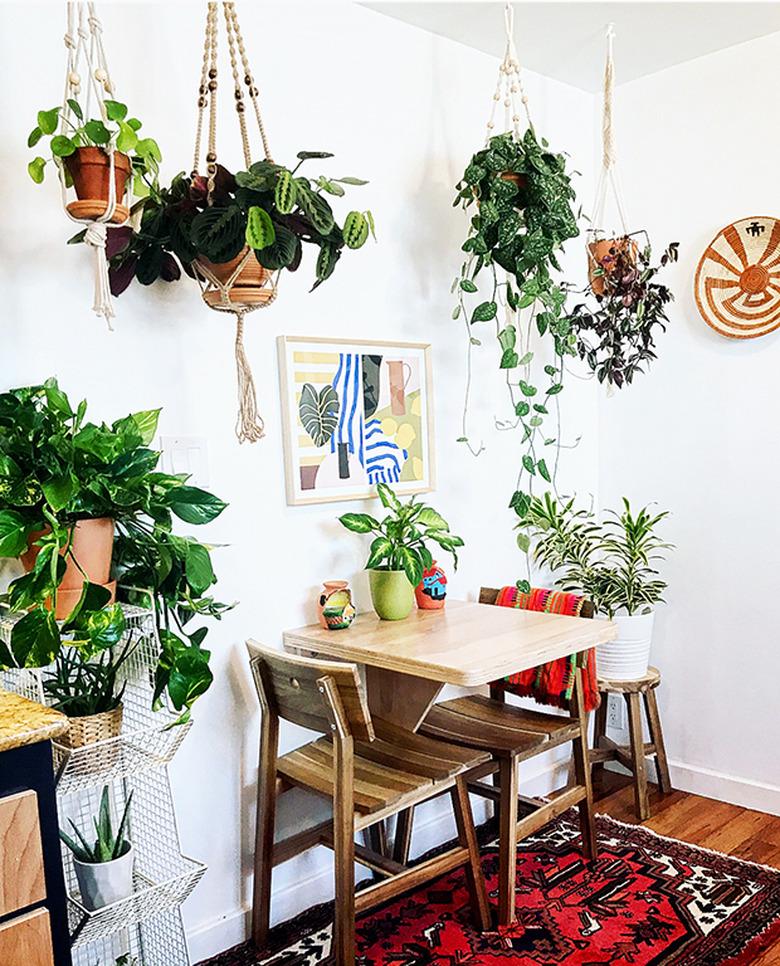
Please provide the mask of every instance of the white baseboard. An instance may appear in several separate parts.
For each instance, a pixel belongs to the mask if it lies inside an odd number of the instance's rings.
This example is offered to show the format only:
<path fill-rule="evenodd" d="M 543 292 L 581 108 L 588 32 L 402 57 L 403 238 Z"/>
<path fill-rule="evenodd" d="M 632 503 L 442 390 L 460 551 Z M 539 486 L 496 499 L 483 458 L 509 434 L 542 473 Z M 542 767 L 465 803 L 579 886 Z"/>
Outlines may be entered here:
<path fill-rule="evenodd" d="M 745 779 L 670 759 L 670 768 L 673 785 L 676 789 L 780 816 L 780 787 Z M 244 941 L 249 933 L 249 909 L 239 908 L 188 931 L 192 963 L 196 963 Z M 332 869 L 327 861 L 312 875 L 274 891 L 272 910 L 272 922 L 281 922 L 318 903 L 332 898 Z M 415 852 L 421 852 L 439 843 L 452 834 L 451 817 L 447 808 L 442 807 L 415 824 Z M 566 759 L 547 763 L 538 770 L 530 772 L 521 769 L 521 783 L 526 794 L 543 795 L 562 784 L 567 774 Z"/>

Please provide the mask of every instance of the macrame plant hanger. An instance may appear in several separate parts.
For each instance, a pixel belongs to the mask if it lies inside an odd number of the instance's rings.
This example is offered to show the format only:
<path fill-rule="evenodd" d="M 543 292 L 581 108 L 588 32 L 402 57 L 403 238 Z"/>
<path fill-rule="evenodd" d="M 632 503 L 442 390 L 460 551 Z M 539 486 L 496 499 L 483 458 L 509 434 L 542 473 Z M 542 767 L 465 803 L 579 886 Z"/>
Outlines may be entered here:
<path fill-rule="evenodd" d="M 607 226 L 605 222 L 608 191 L 611 188 L 615 202 L 623 236 L 629 235 L 628 222 L 617 170 L 613 121 L 613 109 L 614 67 L 613 44 L 615 35 L 614 24 L 609 22 L 606 29 L 607 48 L 604 77 L 602 126 L 602 164 L 596 191 L 593 215 L 593 225 L 588 234 L 595 235 L 607 231 Z"/>
<path fill-rule="evenodd" d="M 62 109 L 60 113 L 60 134 L 67 136 L 73 130 L 75 114 L 70 102 L 78 99 L 82 85 L 81 69 L 86 71 L 86 100 L 82 107 L 84 119 L 89 118 L 93 100 L 105 125 L 109 123 L 104 102 L 107 96 L 113 98 L 115 90 L 108 67 L 102 37 L 102 27 L 93 2 L 67 2 L 67 27 L 64 39 L 67 55 L 65 83 Z M 111 319 L 115 316 L 110 289 L 105 248 L 108 227 L 120 227 L 128 222 L 130 207 L 129 202 L 132 191 L 132 175 L 127 179 L 124 197 L 117 198 L 115 176 L 115 136 L 102 147 L 109 159 L 109 195 L 105 210 L 97 211 L 86 201 L 68 201 L 68 188 L 65 163 L 58 164 L 63 208 L 71 220 L 85 226 L 84 240 L 94 251 L 94 294 L 93 311 L 104 318 L 111 330 Z"/>
<path fill-rule="evenodd" d="M 243 344 L 244 320 L 248 313 L 271 304 L 277 295 L 278 271 L 275 278 L 265 269 L 261 270 L 262 284 L 250 293 L 237 283 L 244 268 L 256 258 L 253 250 L 248 247 L 238 259 L 234 269 L 226 280 L 221 280 L 210 264 L 200 257 L 192 263 L 206 305 L 215 311 L 233 313 L 236 318 L 235 354 L 237 375 L 239 409 L 236 426 L 236 434 L 240 442 L 255 442 L 264 436 L 264 423 L 257 410 L 256 392 L 251 369 Z M 208 5 L 203 58 L 198 100 L 198 112 L 192 178 L 198 177 L 205 115 L 208 108 L 206 168 L 207 204 L 212 206 L 217 168 L 216 133 L 217 119 L 218 2 L 211 0 Z M 257 124 L 266 161 L 272 160 L 258 101 L 258 92 L 249 65 L 234 3 L 222 2 L 234 87 L 234 97 L 246 170 L 252 163 L 239 58 L 245 85 Z"/>

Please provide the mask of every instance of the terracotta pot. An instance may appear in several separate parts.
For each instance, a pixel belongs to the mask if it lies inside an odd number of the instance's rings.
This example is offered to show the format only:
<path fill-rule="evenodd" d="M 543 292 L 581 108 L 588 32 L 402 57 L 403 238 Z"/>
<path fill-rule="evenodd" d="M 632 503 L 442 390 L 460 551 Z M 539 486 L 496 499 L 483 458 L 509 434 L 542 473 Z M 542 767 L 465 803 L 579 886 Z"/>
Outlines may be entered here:
<path fill-rule="evenodd" d="M 506 171 L 506 172 L 501 173 L 500 177 L 504 180 L 511 181 L 516 185 L 518 189 L 524 189 L 527 185 L 527 176 L 519 173 Z"/>
<path fill-rule="evenodd" d="M 108 205 L 110 185 L 110 160 L 108 154 L 98 147 L 81 147 L 63 160 L 72 179 L 78 200 L 66 206 L 69 213 L 78 218 L 97 218 L 105 212 Z M 121 152 L 114 152 L 114 177 L 116 205 L 111 220 L 112 224 L 122 222 L 128 217 L 128 207 L 120 203 L 124 197 L 126 184 L 131 172 L 131 165 L 129 157 Z"/>
<path fill-rule="evenodd" d="M 614 251 L 622 253 L 627 252 L 632 263 L 635 263 L 638 253 L 638 247 L 635 241 L 627 236 L 617 238 L 610 238 L 598 239 L 588 243 L 588 250 L 589 284 L 594 295 L 603 295 L 605 290 L 605 279 L 611 272 L 615 256 L 610 252 Z M 603 268 L 605 274 L 595 274 L 599 268 Z"/>
<path fill-rule="evenodd" d="M 444 571 L 434 560 L 432 566 L 423 572 L 423 580 L 415 587 L 415 598 L 419 609 L 440 609 L 444 608 L 447 589 L 447 579 Z"/>
<path fill-rule="evenodd" d="M 57 594 L 56 619 L 65 619 L 72 611 L 80 597 L 85 579 L 106 587 L 111 593 L 111 600 L 115 597 L 116 581 L 109 581 L 113 550 L 114 522 L 111 518 L 98 518 L 78 521 L 73 528 L 69 554 L 66 558 L 66 569 Z M 27 573 L 33 570 L 40 548 L 33 544 L 47 531 L 43 530 L 30 534 L 28 550 L 19 558 Z"/>
<path fill-rule="evenodd" d="M 252 252 L 243 265 L 228 294 L 229 301 L 250 304 L 260 303 L 268 301 L 273 297 L 274 287 L 270 281 L 272 273 L 261 265 Z M 227 283 L 249 250 L 246 246 L 236 257 L 227 262 L 215 263 L 202 256 L 197 261 L 214 276 L 223 285 Z M 204 297 L 209 305 L 219 304 L 222 299 L 222 294 L 218 289 L 204 293 Z"/>

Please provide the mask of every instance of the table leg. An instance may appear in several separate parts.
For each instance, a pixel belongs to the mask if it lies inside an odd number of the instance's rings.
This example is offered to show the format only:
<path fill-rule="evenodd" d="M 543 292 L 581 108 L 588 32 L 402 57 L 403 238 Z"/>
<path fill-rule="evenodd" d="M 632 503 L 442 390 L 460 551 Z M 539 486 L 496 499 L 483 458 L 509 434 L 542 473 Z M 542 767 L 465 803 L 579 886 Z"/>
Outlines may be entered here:
<path fill-rule="evenodd" d="M 441 682 L 427 680 L 423 678 L 371 666 L 365 666 L 368 703 L 372 715 L 415 732 L 444 686 Z"/>

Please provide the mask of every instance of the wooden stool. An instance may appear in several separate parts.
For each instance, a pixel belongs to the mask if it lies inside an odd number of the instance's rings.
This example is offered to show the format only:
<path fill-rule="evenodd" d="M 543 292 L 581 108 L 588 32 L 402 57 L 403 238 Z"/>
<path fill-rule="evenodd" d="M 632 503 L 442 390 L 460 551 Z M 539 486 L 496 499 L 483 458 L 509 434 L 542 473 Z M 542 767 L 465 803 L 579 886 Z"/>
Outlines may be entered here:
<path fill-rule="evenodd" d="M 649 667 L 646 676 L 634 681 L 615 681 L 599 678 L 598 685 L 603 700 L 596 713 L 594 737 L 590 758 L 593 769 L 602 769 L 606 761 L 617 760 L 632 772 L 634 777 L 635 813 L 638 821 L 645 821 L 650 815 L 645 757 L 655 756 L 655 760 L 659 789 L 665 794 L 671 793 L 672 789 L 662 729 L 655 692 L 661 681 L 660 673 L 655 667 Z M 627 702 L 630 742 L 628 747 L 620 746 L 606 735 L 608 700 L 608 694 L 622 694 Z M 650 738 L 650 742 L 644 743 L 641 712 L 641 698 L 644 702 Z"/>

